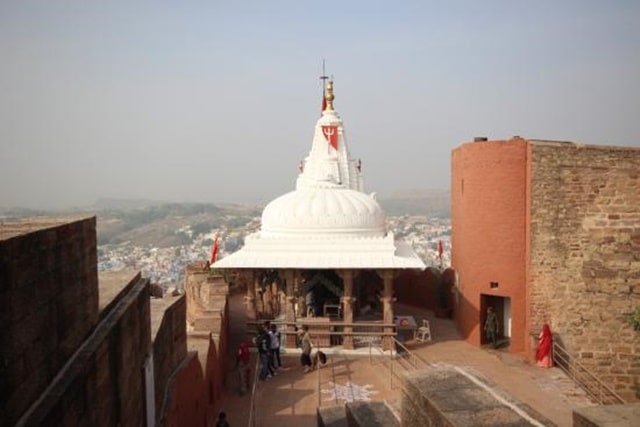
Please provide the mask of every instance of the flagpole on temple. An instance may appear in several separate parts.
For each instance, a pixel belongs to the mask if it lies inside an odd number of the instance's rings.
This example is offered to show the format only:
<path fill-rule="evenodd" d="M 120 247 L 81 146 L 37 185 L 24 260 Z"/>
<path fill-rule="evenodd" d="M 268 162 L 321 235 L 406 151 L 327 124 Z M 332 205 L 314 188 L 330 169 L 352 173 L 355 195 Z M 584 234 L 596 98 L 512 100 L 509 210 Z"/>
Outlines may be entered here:
<path fill-rule="evenodd" d="M 323 115 L 322 114 L 325 110 L 327 106 L 326 99 L 326 95 L 325 91 L 326 81 L 329 77 L 326 75 L 325 68 L 325 60 L 323 57 L 322 64 L 322 74 L 320 77 L 322 84 L 322 99 L 321 116 Z"/>

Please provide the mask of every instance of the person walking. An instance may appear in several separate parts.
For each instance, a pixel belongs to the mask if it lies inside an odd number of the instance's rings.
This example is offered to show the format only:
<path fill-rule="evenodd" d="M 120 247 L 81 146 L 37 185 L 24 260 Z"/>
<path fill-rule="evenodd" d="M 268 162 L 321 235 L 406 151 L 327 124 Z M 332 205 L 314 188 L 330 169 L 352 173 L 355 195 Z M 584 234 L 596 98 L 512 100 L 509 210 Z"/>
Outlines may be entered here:
<path fill-rule="evenodd" d="M 236 357 L 236 368 L 238 371 L 239 383 L 239 391 L 240 395 L 245 394 L 248 390 L 249 386 L 250 368 L 250 356 L 249 345 L 246 341 L 242 341 L 240 345 L 237 352 Z"/>
<path fill-rule="evenodd" d="M 272 363 L 274 368 L 277 369 L 282 367 L 280 356 L 281 335 L 277 328 L 277 325 L 271 323 L 270 338 L 271 338 L 270 343 L 270 348 L 272 355 Z"/>
<path fill-rule="evenodd" d="M 312 347 L 310 334 L 309 334 L 307 325 L 303 325 L 302 328 L 301 346 L 302 350 L 301 359 L 302 366 L 304 366 L 304 374 L 310 371 L 312 366 L 311 355 L 310 357 Z"/>
<path fill-rule="evenodd" d="M 264 381 L 273 376 L 269 365 L 270 339 L 268 333 L 263 327 L 256 340 L 257 347 L 260 360 L 260 369 L 259 380 Z"/>
<path fill-rule="evenodd" d="M 487 315 L 484 326 L 484 330 L 486 335 L 487 340 L 491 341 L 493 348 L 497 348 L 497 342 L 498 328 L 499 328 L 497 316 L 493 309 L 490 305 L 487 309 Z"/>

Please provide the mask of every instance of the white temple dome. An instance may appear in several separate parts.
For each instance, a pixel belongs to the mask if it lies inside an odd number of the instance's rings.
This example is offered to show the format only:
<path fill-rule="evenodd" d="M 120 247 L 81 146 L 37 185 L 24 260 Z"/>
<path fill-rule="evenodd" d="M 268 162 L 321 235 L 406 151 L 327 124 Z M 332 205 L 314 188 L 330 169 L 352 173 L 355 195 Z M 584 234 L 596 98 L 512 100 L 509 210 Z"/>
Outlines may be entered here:
<path fill-rule="evenodd" d="M 386 220 L 384 212 L 376 200 L 366 194 L 356 190 L 339 188 L 306 188 L 295 190 L 277 198 L 269 203 L 265 208 L 262 215 L 261 235 L 265 237 L 288 236 L 311 237 L 327 236 L 356 237 L 384 237 L 386 233 Z"/>
<path fill-rule="evenodd" d="M 374 197 L 365 193 L 362 172 L 362 161 L 351 157 L 348 147 L 346 134 L 342 120 L 333 107 L 333 81 L 328 81 L 325 88 L 322 116 L 316 122 L 310 152 L 298 165 L 299 172 L 296 181 L 295 190 L 274 199 L 263 210 L 260 230 L 246 236 L 243 247 L 238 251 L 215 262 L 211 268 L 226 268 L 340 269 L 344 268 L 371 269 L 382 268 L 386 269 L 425 268 L 424 263 L 409 244 L 395 240 L 393 233 L 387 230 L 385 213 Z"/>

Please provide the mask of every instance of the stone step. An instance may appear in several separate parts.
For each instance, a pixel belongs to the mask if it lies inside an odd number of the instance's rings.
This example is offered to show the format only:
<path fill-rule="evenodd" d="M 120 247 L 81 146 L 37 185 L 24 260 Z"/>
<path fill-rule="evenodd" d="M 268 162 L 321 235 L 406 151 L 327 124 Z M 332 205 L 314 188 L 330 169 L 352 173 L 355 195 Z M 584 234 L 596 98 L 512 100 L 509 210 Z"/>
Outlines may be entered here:
<path fill-rule="evenodd" d="M 320 407 L 317 410 L 318 427 L 400 427 L 400 422 L 386 403 L 378 401 L 370 402 L 359 401 L 347 403 L 343 405 Z"/>

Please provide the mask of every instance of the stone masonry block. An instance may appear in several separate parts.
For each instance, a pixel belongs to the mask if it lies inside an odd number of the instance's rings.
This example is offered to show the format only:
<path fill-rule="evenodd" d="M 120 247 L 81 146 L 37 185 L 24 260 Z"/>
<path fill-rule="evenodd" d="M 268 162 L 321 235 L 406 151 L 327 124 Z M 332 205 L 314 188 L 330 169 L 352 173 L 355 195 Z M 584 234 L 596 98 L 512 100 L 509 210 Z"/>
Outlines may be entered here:
<path fill-rule="evenodd" d="M 317 409 L 317 427 L 348 427 L 346 416 L 346 411 L 344 405 L 335 405 L 337 406 L 319 407 Z"/>
<path fill-rule="evenodd" d="M 385 402 L 375 401 L 369 402 L 351 402 L 346 404 L 346 417 L 348 427 L 400 427 L 399 421 L 392 412 Z"/>

